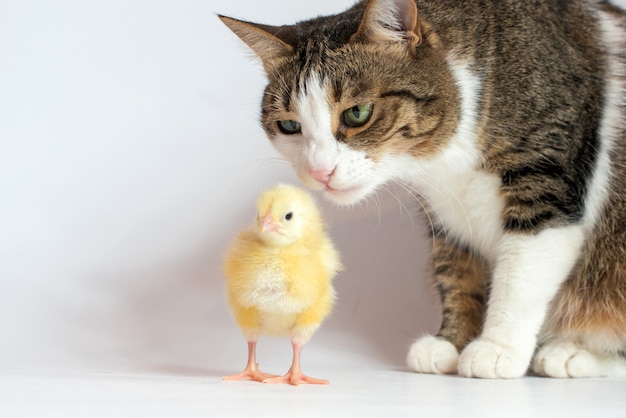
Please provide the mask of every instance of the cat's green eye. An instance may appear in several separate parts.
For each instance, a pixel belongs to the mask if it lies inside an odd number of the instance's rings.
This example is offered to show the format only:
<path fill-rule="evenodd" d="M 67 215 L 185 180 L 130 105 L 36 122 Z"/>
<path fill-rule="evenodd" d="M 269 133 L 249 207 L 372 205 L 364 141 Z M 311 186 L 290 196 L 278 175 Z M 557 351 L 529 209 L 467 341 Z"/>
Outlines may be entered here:
<path fill-rule="evenodd" d="M 372 115 L 373 111 L 373 107 L 372 103 L 367 105 L 358 105 L 351 108 L 343 112 L 343 120 L 346 125 L 350 127 L 360 127 L 366 124 L 370 119 Z"/>
<path fill-rule="evenodd" d="M 283 120 L 278 122 L 278 126 L 281 132 L 288 135 L 300 133 L 301 131 L 301 125 L 299 122 L 291 120 Z"/>

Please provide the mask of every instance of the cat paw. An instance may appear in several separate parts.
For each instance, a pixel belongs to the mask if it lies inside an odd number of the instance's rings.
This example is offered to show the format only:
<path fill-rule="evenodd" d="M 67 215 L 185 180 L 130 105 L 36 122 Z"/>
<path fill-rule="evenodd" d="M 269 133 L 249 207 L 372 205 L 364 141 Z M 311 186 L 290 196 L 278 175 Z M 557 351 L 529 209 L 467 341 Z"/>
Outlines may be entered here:
<path fill-rule="evenodd" d="M 433 336 L 426 336 L 417 340 L 411 347 L 407 356 L 407 362 L 409 367 L 413 370 L 419 373 L 442 374 L 452 374 L 457 372 L 457 367 L 459 358 L 459 354 L 454 345 L 445 339 Z"/>
<path fill-rule="evenodd" d="M 533 371 L 537 374 L 543 376 L 559 378 L 586 377 L 596 376 L 600 374 L 598 368 L 598 360 L 593 354 L 586 350 L 579 348 L 575 344 L 567 342 L 557 342 L 545 345 L 536 354 L 533 364 Z"/>
<path fill-rule="evenodd" d="M 468 377 L 485 378 L 518 378 L 524 376 L 527 370 L 530 357 L 522 352 L 487 340 L 478 339 L 468 345 L 462 352 L 460 356 L 458 369 L 460 375 Z"/>

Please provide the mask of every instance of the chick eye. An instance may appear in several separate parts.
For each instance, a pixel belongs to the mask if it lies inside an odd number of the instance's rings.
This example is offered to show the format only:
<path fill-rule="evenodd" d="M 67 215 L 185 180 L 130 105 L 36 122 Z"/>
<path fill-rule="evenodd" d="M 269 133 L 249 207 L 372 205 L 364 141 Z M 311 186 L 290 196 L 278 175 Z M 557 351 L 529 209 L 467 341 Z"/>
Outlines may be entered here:
<path fill-rule="evenodd" d="M 367 105 L 358 105 L 344 111 L 343 114 L 343 120 L 346 125 L 350 127 L 360 127 L 366 124 L 370 119 L 372 115 L 373 111 L 373 107 L 372 103 Z"/>
<path fill-rule="evenodd" d="M 299 122 L 291 120 L 282 120 L 277 123 L 279 130 L 283 133 L 289 135 L 296 134 L 301 132 L 301 125 Z"/>
<path fill-rule="evenodd" d="M 285 215 L 285 219 L 288 221 L 292 219 L 293 218 L 293 214 L 294 213 L 290 212 Z"/>

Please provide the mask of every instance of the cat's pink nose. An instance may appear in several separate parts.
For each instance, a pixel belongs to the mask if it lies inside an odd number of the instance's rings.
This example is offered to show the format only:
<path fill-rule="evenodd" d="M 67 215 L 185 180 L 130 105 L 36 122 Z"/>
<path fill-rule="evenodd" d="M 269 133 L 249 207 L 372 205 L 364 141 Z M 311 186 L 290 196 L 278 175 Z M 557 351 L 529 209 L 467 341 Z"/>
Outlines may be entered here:
<path fill-rule="evenodd" d="M 330 170 L 322 169 L 321 170 L 317 170 L 309 169 L 309 175 L 316 180 L 321 183 L 327 186 L 331 179 L 332 174 L 334 173 L 334 169 Z"/>

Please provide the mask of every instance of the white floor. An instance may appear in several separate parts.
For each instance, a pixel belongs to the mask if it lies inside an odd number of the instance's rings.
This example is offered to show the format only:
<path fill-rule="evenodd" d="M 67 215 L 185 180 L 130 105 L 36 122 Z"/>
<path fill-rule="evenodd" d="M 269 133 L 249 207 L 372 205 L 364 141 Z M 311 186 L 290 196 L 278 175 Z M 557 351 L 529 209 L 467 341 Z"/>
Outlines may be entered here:
<path fill-rule="evenodd" d="M 560 380 L 534 378 L 506 381 L 472 380 L 449 376 L 419 375 L 400 370 L 380 369 L 374 367 L 362 369 L 304 370 L 312 375 L 330 379 L 329 386 L 305 386 L 271 385 L 252 382 L 223 382 L 219 376 L 125 375 L 98 373 L 72 374 L 13 374 L 0 376 L 0 416 L 4 418 L 29 417 L 97 418 L 102 417 L 203 417 L 381 417 L 619 417 L 626 417 L 626 380 L 612 379 Z"/>

